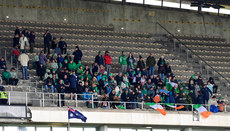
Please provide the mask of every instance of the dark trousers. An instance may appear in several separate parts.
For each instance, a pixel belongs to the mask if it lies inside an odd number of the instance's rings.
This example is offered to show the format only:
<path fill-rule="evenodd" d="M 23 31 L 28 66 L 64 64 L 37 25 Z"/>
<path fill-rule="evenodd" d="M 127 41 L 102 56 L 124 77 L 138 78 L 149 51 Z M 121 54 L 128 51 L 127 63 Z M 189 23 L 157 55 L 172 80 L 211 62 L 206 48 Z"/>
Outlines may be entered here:
<path fill-rule="evenodd" d="M 60 48 L 61 52 L 61 54 L 66 54 L 67 50 L 66 48 Z"/>
<path fill-rule="evenodd" d="M 4 79 L 6 78 L 2 79 L 6 82 L 6 85 L 9 85 L 10 83 L 9 79 Z"/>
<path fill-rule="evenodd" d="M 48 48 L 48 54 L 50 54 L 50 44 L 48 43 L 44 43 L 44 53 L 46 53 L 46 48 Z"/>
<path fill-rule="evenodd" d="M 34 42 L 30 42 L 30 52 L 33 53 L 33 51 L 35 43 Z"/>
<path fill-rule="evenodd" d="M 213 87 L 213 93 L 217 93 L 218 86 L 216 85 L 214 86 Z"/>
<path fill-rule="evenodd" d="M 17 85 L 17 84 L 19 80 L 15 78 L 10 78 L 9 81 L 10 85 Z"/>
<path fill-rule="evenodd" d="M 0 99 L 0 104 L 3 105 L 7 105 L 7 103 L 8 99 Z"/>

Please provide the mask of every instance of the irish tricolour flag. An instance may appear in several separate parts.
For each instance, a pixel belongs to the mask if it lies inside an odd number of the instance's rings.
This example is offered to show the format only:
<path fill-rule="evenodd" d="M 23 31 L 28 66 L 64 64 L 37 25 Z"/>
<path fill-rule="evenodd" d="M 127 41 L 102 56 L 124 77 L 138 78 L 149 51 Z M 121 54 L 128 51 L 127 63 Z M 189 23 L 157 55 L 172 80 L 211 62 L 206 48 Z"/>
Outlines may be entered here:
<path fill-rule="evenodd" d="M 165 103 L 165 105 L 170 107 L 173 108 L 180 110 L 181 109 L 185 107 L 183 105 L 176 107 L 178 106 L 174 106 L 176 105 L 172 103 Z"/>
<path fill-rule="evenodd" d="M 208 112 L 206 108 L 199 104 L 197 104 L 192 107 L 197 110 L 200 115 L 205 118 L 208 118 L 211 114 L 211 112 Z"/>
<path fill-rule="evenodd" d="M 152 108 L 153 108 L 158 111 L 163 115 L 166 115 L 166 113 L 164 109 L 160 104 L 154 103 L 145 103 L 146 105 L 151 107 Z"/>

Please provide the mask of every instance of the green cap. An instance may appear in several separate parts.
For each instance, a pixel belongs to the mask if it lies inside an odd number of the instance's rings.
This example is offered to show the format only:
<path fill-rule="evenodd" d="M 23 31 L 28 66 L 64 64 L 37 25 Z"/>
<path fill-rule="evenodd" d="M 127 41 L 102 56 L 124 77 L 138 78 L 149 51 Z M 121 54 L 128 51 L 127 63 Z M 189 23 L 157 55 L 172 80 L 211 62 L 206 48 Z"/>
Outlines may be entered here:
<path fill-rule="evenodd" d="M 193 75 L 192 74 L 191 78 L 195 79 L 195 76 Z"/>
<path fill-rule="evenodd" d="M 112 72 L 111 74 L 110 72 L 109 76 L 113 76 Z"/>
<path fill-rule="evenodd" d="M 56 71 L 56 69 L 52 69 L 52 71 Z"/>
<path fill-rule="evenodd" d="M 219 97 L 219 100 L 222 100 L 222 97 Z"/>
<path fill-rule="evenodd" d="M 47 68 L 46 72 L 50 72 L 49 68 L 48 70 Z"/>
<path fill-rule="evenodd" d="M 68 60 L 67 59 L 63 60 L 68 62 Z"/>
<path fill-rule="evenodd" d="M 124 52 L 125 51 L 120 52 L 123 54 Z"/>
<path fill-rule="evenodd" d="M 98 54 L 102 53 L 100 52 L 102 51 L 98 51 Z"/>
<path fill-rule="evenodd" d="M 62 63 L 59 63 L 59 66 L 62 66 Z"/>
<path fill-rule="evenodd" d="M 68 53 L 67 51 L 67 55 L 70 55 L 69 51 Z"/>

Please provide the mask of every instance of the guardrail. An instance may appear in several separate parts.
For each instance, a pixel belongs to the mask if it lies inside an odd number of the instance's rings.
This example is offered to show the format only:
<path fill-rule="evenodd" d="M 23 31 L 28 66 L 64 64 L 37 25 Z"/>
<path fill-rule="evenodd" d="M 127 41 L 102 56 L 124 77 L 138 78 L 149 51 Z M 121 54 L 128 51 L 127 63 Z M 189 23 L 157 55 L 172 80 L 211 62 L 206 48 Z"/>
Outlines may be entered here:
<path fill-rule="evenodd" d="M 7 105 L 15 105 L 17 104 L 29 106 L 48 107 L 59 107 L 66 106 L 77 107 L 81 107 L 96 108 L 100 107 L 106 109 L 120 109 L 118 108 L 125 109 L 138 109 L 142 110 L 151 109 L 151 107 L 147 106 L 146 106 L 144 101 L 139 102 L 137 101 L 133 102 L 117 101 L 111 101 L 103 100 L 101 95 L 89 94 L 75 94 L 57 93 L 53 93 L 33 92 L 7 92 L 8 96 L 8 100 Z M 194 111 L 193 107 L 194 105 L 195 104 L 174 103 L 176 107 L 177 106 L 183 105 L 184 107 L 183 111 Z M 177 111 L 177 109 L 171 108 L 166 106 L 166 110 L 173 110 Z M 224 106 L 224 112 L 228 111 L 229 106 Z M 209 106 L 207 105 L 202 105 L 205 107 L 209 110 Z M 166 103 L 158 103 L 163 105 Z"/>

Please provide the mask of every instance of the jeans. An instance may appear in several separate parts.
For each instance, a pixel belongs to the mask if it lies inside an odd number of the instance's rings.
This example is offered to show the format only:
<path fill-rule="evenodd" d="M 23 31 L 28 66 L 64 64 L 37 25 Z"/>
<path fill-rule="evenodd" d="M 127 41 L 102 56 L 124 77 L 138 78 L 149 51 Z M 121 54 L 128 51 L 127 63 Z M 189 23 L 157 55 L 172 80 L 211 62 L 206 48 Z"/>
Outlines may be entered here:
<path fill-rule="evenodd" d="M 111 69 L 111 65 L 109 64 L 104 65 L 106 66 L 106 70 L 108 75 L 110 74 Z"/>
<path fill-rule="evenodd" d="M 154 75 L 154 66 L 150 66 L 152 67 L 149 67 L 149 76 Z"/>
<path fill-rule="evenodd" d="M 30 52 L 33 53 L 35 43 L 33 42 L 31 42 L 30 45 Z"/>
<path fill-rule="evenodd" d="M 160 79 L 164 81 L 164 73 L 159 73 L 159 75 Z"/>
<path fill-rule="evenodd" d="M 55 89 L 53 85 L 45 85 L 46 92 L 48 92 L 48 88 L 51 88 L 51 92 L 54 93 L 55 91 Z"/>
<path fill-rule="evenodd" d="M 27 81 L 27 77 L 28 73 L 27 70 L 27 66 L 22 66 L 22 75 L 23 79 L 26 79 Z"/>
<path fill-rule="evenodd" d="M 55 53 L 58 54 L 60 54 L 60 48 L 56 47 L 55 49 Z"/>
<path fill-rule="evenodd" d="M 15 78 L 10 78 L 9 81 L 10 85 L 17 85 L 17 84 L 19 80 Z"/>
<path fill-rule="evenodd" d="M 127 73 L 127 65 L 121 65 L 121 71 L 123 74 Z"/>

